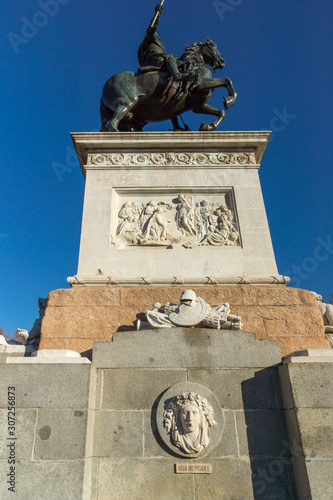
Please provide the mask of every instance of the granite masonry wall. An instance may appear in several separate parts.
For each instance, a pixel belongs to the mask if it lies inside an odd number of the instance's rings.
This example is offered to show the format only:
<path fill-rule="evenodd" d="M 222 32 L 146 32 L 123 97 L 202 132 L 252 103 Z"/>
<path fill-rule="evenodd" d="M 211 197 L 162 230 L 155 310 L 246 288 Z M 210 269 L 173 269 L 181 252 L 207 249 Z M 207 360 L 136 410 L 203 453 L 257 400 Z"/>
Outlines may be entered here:
<path fill-rule="evenodd" d="M 297 363 L 281 362 L 277 341 L 257 341 L 255 333 L 221 330 L 175 328 L 115 333 L 112 342 L 95 342 L 92 364 L 85 358 L 67 358 L 59 351 L 56 358 L 42 351 L 34 358 L 2 353 L 1 360 L 0 416 L 3 432 L 0 439 L 0 496 L 2 500 L 35 498 L 39 500 L 265 500 L 269 498 L 289 500 L 322 500 L 333 497 L 332 477 L 333 467 L 332 449 L 333 423 L 333 364 L 329 358 L 297 358 Z M 157 428 L 158 406 L 166 390 L 177 384 L 198 383 L 213 393 L 222 409 L 224 423 L 221 441 L 216 447 L 196 459 L 176 456 L 162 440 Z M 207 464 L 213 469 L 211 474 L 175 474 L 176 464 Z M 14 425 L 9 419 L 8 403 L 12 404 L 13 393 L 15 397 Z M 13 466 L 8 462 L 14 449 L 15 461 Z M 16 492 L 10 491 L 12 474 Z M 14 426 L 14 437 L 9 431 Z"/>

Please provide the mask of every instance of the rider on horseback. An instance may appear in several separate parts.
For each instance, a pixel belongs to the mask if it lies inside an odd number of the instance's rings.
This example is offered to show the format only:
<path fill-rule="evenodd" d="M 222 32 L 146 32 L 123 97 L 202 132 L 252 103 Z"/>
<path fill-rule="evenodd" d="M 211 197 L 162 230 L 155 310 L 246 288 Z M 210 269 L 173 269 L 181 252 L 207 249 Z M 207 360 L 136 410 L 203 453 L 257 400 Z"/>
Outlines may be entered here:
<path fill-rule="evenodd" d="M 158 70 L 165 66 L 168 71 L 176 82 L 187 81 L 191 79 L 191 73 L 180 73 L 178 68 L 177 57 L 171 54 L 167 54 L 164 45 L 156 32 L 163 9 L 162 2 L 156 6 L 155 11 L 156 13 L 149 26 L 146 32 L 146 35 L 138 50 L 138 58 L 141 66 L 139 69 L 139 73 L 144 73 L 150 71 Z"/>

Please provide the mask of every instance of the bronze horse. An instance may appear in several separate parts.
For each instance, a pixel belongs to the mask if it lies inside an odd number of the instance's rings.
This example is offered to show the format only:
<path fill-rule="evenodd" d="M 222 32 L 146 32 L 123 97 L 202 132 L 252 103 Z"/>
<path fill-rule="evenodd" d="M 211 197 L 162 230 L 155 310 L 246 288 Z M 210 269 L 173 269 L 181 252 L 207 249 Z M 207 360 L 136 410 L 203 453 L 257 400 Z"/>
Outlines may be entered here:
<path fill-rule="evenodd" d="M 201 124 L 200 131 L 214 131 L 225 117 L 225 111 L 208 105 L 213 91 L 221 86 L 228 90 L 228 96 L 224 98 L 224 107 L 228 110 L 234 103 L 237 96 L 230 78 L 217 79 L 213 77 L 208 65 L 214 70 L 224 68 L 225 62 L 212 39 L 207 39 L 204 43 L 198 42 L 186 48 L 184 54 L 178 61 L 179 68 L 192 74 L 191 80 L 187 82 L 176 82 L 165 69 L 159 70 L 154 70 L 138 73 L 127 71 L 113 75 L 106 83 L 103 89 L 101 103 L 101 132 L 136 131 L 142 131 L 143 127 L 149 123 L 171 119 L 175 130 L 183 130 L 178 123 L 178 115 L 190 110 L 196 113 L 217 116 L 214 122 Z"/>

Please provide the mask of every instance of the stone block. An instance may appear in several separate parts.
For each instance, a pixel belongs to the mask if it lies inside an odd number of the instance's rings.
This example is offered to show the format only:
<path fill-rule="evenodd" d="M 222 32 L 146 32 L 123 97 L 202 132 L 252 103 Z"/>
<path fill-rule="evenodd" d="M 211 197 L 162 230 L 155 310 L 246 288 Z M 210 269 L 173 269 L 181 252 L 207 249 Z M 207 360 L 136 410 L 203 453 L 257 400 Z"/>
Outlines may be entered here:
<path fill-rule="evenodd" d="M 211 463 L 213 468 L 213 475 L 194 475 L 195 487 L 195 497 L 183 497 L 186 498 L 195 498 L 199 500 L 229 500 L 233 499 L 238 500 L 250 500 L 255 498 L 253 492 L 250 463 L 246 460 L 233 458 L 215 459 L 208 458 L 207 462 Z"/>
<path fill-rule="evenodd" d="M 279 373 L 284 405 L 285 408 L 333 408 L 333 363 L 302 363 L 298 364 L 285 364 L 279 368 Z"/>
<path fill-rule="evenodd" d="M 291 354 L 290 357 L 312 357 L 316 359 L 316 358 L 321 357 L 331 357 L 333 363 L 333 349 L 326 348 L 328 349 L 305 349 L 296 351 Z"/>
<path fill-rule="evenodd" d="M 266 336 L 269 337 L 273 336 L 275 338 L 295 336 L 295 332 L 298 332 L 301 324 L 302 326 L 302 336 L 314 338 L 318 337 L 323 338 L 323 329 L 320 314 L 318 307 L 304 306 L 293 306 L 281 308 L 272 306 L 259 306 L 258 311 L 258 315 L 263 318 L 266 330 Z"/>
<path fill-rule="evenodd" d="M 254 333 L 224 330 L 185 328 L 166 328 L 134 332 L 127 332 L 115 333 L 113 343 L 101 344 L 95 342 L 93 353 L 93 363 L 98 368 L 176 368 L 180 366 L 186 368 L 217 368 L 266 367 L 280 362 L 280 355 L 277 342 L 258 342 Z"/>
<path fill-rule="evenodd" d="M 277 457 L 290 455 L 287 430 L 285 421 L 284 412 L 279 410 L 251 411 L 244 411 L 246 412 L 238 411 L 236 413 L 237 429 L 240 448 L 240 455 L 253 457 L 264 456 Z"/>
<path fill-rule="evenodd" d="M 132 369 L 128 370 L 122 369 L 107 369 L 98 372 L 98 377 L 103 379 L 102 393 L 101 397 L 97 399 L 97 406 L 104 409 L 123 410 L 132 410 L 151 409 L 156 399 L 163 392 L 173 385 L 179 382 L 186 381 L 187 374 L 185 369 L 173 370 L 148 370 Z"/>
<path fill-rule="evenodd" d="M 34 364 L 32 365 L 41 364 L 58 364 L 56 365 L 63 364 L 89 364 L 91 363 L 87 358 L 83 357 L 74 358 L 66 357 L 58 357 L 60 358 L 42 356 L 41 357 L 23 358 L 20 359 L 16 357 L 7 359 L 6 362 L 8 364 Z"/>
<path fill-rule="evenodd" d="M 84 474 L 84 461 L 54 461 L 50 460 L 44 461 L 37 461 L 19 460 L 16 464 L 16 484 L 15 493 L 7 490 L 9 486 L 3 478 L 0 482 L 0 496 L 1 500 L 9 500 L 13 499 L 18 500 L 36 499 L 41 500 L 82 500 L 82 489 Z M 8 466 L 7 462 L 0 461 L 0 477 L 5 478 L 8 471 Z"/>
<path fill-rule="evenodd" d="M 35 459 L 51 460 L 67 460 L 84 459 L 85 455 L 86 434 L 87 420 L 87 411 L 80 409 L 62 410 L 64 409 L 38 409 L 38 416 L 34 454 Z"/>
<path fill-rule="evenodd" d="M 149 411 L 143 411 L 144 419 L 144 445 L 143 456 L 146 458 L 158 458 L 165 457 L 170 458 L 172 455 L 170 449 L 166 447 L 165 443 L 162 440 L 158 432 L 156 422 L 156 408 L 153 412 Z"/>
<path fill-rule="evenodd" d="M 37 410 L 27 409 L 20 409 L 15 412 L 15 425 L 16 449 L 15 451 L 17 459 L 31 459 L 34 445 L 34 441 L 37 416 Z M 8 451 L 8 438 L 10 437 L 7 431 L 8 425 L 8 409 L 0 410 L 0 459 L 8 459 L 9 454 Z"/>
<path fill-rule="evenodd" d="M 269 499 L 284 500 L 295 500 L 298 498 L 292 463 L 291 459 L 282 456 L 274 458 L 257 458 L 251 459 L 251 463 L 253 487 L 254 496 L 255 500 L 265 500 Z"/>
<path fill-rule="evenodd" d="M 217 447 L 213 449 L 209 455 L 204 458 L 204 461 L 209 461 L 211 457 L 219 458 L 228 457 L 235 457 L 239 456 L 239 449 L 238 436 L 236 428 L 236 419 L 235 412 L 231 411 L 224 411 L 224 416 L 225 422 L 221 441 Z"/>
<path fill-rule="evenodd" d="M 115 460 L 105 458 L 100 460 L 98 481 L 99 483 L 98 500 L 110 500 L 110 492 L 112 492 L 112 500 L 122 500 L 126 499 L 135 500 L 165 500 L 188 499 L 195 498 L 195 487 L 193 475 L 179 474 L 174 474 L 174 466 L 177 461 L 175 458 L 161 458 L 157 460 L 132 458 L 124 459 L 120 458 Z"/>
<path fill-rule="evenodd" d="M 216 370 L 189 369 L 189 381 L 197 382 L 209 388 L 217 396 L 223 408 L 234 409 L 283 409 L 282 400 L 280 392 L 278 374 L 276 368 L 268 368 L 260 370 L 242 368 L 235 370 L 230 369 Z"/>
<path fill-rule="evenodd" d="M 312 338 L 306 337 L 301 336 L 295 337 L 297 336 L 289 337 L 281 337 L 274 340 L 278 340 L 281 354 L 282 358 L 288 355 L 294 351 L 306 348 L 326 348 L 330 346 L 324 336 Z"/>
<path fill-rule="evenodd" d="M 2 366 L 1 374 L 3 387 L 16 387 L 16 399 L 18 408 L 86 408 L 88 403 L 90 372 L 90 365 L 58 364 L 24 364 L 20 365 L 6 364 Z M 0 391 L 0 408 L 7 408 L 7 390 L 5 391 Z"/>
<path fill-rule="evenodd" d="M 91 339 L 73 338 L 75 337 L 63 338 L 56 338 L 58 337 L 50 338 L 43 338 L 40 345 L 43 346 L 43 349 L 52 349 L 61 347 L 65 349 L 68 348 L 76 351 L 80 353 L 84 353 L 92 350 L 93 340 Z M 101 339 L 100 342 L 106 341 L 105 339 Z"/>
<path fill-rule="evenodd" d="M 85 460 L 84 479 L 82 500 L 98 500 L 98 458 L 89 458 Z"/>
<path fill-rule="evenodd" d="M 143 412 L 139 411 L 101 411 L 96 414 L 95 421 L 94 448 L 94 456 L 101 457 L 143 457 Z"/>
<path fill-rule="evenodd" d="M 302 363 L 319 363 L 317 362 L 324 363 L 333 363 L 332 356 L 317 356 L 316 358 L 312 357 L 304 356 L 306 357 L 295 356 L 297 357 L 290 357 L 285 360 L 285 363 L 289 364 Z"/>
<path fill-rule="evenodd" d="M 69 350 L 61 349 L 39 349 L 39 350 L 32 353 L 31 357 L 44 358 L 80 358 L 80 354 L 78 352 Z"/>
<path fill-rule="evenodd" d="M 86 287 L 81 287 L 69 289 L 60 289 L 49 292 L 47 308 L 56 307 L 94 306 L 99 306 L 104 307 L 110 304 L 117 306 L 121 306 L 120 296 L 121 288 L 110 286 L 96 286 L 88 288 Z"/>
<path fill-rule="evenodd" d="M 311 491 L 312 499 L 317 500 L 328 500 L 333 498 L 333 484 L 332 480 L 333 472 L 333 460 L 307 460 L 306 463 L 307 473 Z"/>
<path fill-rule="evenodd" d="M 298 293 L 297 289 L 288 288 L 283 286 L 271 287 L 273 286 L 261 286 L 259 287 L 251 287 L 246 295 L 244 293 L 244 303 L 248 305 L 271 306 L 286 306 L 290 307 L 302 304 L 302 301 Z M 316 303 L 312 301 L 313 304 Z"/>
<path fill-rule="evenodd" d="M 303 448 L 304 456 L 309 459 L 333 459 L 333 408 L 300 408 L 297 412 L 297 419 Z"/>
<path fill-rule="evenodd" d="M 118 313 L 118 309 L 99 306 L 89 306 L 82 304 L 72 307 L 46 308 L 46 312 L 42 324 L 42 342 L 39 348 L 44 349 L 43 342 L 43 337 L 52 338 L 66 338 L 70 337 L 86 339 L 92 337 L 92 331 L 94 339 L 110 339 L 112 332 L 116 330 L 116 325 L 120 323 L 114 312 Z"/>

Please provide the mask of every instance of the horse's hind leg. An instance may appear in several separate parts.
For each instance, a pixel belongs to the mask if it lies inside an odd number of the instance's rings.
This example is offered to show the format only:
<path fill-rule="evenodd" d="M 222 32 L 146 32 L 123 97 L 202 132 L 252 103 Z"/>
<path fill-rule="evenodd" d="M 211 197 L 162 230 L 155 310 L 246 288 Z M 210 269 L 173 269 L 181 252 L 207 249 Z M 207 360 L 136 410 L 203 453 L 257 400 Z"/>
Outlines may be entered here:
<path fill-rule="evenodd" d="M 106 128 L 111 132 L 119 132 L 118 126 L 120 121 L 127 115 L 136 103 L 138 99 L 134 99 L 133 101 L 129 101 L 126 105 L 123 104 L 118 106 L 115 110 L 112 119 L 107 122 L 106 124 Z"/>
<path fill-rule="evenodd" d="M 216 130 L 220 123 L 224 120 L 225 116 L 225 111 L 217 108 L 215 108 L 206 103 L 199 107 L 193 109 L 194 113 L 210 115 L 218 116 L 214 122 L 208 123 L 202 123 L 199 130 L 202 131 L 212 131 Z"/>

